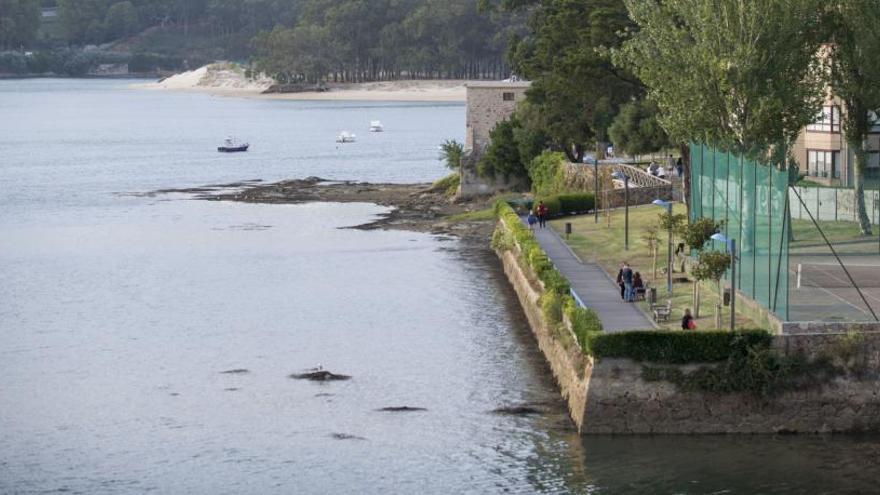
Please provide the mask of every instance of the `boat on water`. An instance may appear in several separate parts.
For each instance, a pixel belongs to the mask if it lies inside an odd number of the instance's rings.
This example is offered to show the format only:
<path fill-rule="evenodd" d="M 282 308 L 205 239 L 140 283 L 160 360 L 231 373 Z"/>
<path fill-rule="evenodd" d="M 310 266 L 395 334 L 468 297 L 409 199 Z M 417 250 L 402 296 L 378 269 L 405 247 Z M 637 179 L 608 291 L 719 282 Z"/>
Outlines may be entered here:
<path fill-rule="evenodd" d="M 336 141 L 338 143 L 352 143 L 356 141 L 356 135 L 347 131 L 343 131 L 337 136 Z"/>
<path fill-rule="evenodd" d="M 382 132 L 384 131 L 384 127 L 380 121 L 376 120 L 370 122 L 370 132 Z"/>
<path fill-rule="evenodd" d="M 242 143 L 232 137 L 227 137 L 224 141 L 223 145 L 217 148 L 218 152 L 243 152 L 247 151 L 249 147 L 249 143 Z"/>

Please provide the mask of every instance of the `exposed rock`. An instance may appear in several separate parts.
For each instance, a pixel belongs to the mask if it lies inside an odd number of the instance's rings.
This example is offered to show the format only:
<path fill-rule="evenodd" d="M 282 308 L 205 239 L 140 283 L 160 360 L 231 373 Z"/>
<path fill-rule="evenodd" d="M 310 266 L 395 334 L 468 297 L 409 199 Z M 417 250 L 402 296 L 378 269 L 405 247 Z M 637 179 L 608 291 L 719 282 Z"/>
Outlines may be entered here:
<path fill-rule="evenodd" d="M 544 413 L 544 411 L 534 407 L 527 405 L 518 405 L 514 406 L 505 406 L 494 409 L 492 412 L 496 414 L 513 415 L 525 415 L 540 414 Z"/>
<path fill-rule="evenodd" d="M 349 375 L 337 374 L 324 370 L 320 370 L 316 371 L 312 371 L 298 374 L 291 374 L 289 378 L 302 379 L 314 381 L 336 381 L 347 380 L 351 378 Z"/>
<path fill-rule="evenodd" d="M 242 374 L 249 373 L 249 369 L 238 368 L 240 369 L 232 369 L 220 372 L 222 374 Z"/>

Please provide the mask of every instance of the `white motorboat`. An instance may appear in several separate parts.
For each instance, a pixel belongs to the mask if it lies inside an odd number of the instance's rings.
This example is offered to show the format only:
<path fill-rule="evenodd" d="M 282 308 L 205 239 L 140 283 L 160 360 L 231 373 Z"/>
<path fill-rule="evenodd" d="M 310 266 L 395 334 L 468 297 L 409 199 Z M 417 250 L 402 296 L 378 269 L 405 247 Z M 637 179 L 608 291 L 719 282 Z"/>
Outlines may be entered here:
<path fill-rule="evenodd" d="M 384 131 L 384 127 L 380 121 L 376 120 L 370 122 L 370 132 L 382 132 Z"/>
<path fill-rule="evenodd" d="M 343 131 L 337 136 L 336 141 L 338 143 L 352 143 L 356 141 L 356 135 L 347 131 Z"/>

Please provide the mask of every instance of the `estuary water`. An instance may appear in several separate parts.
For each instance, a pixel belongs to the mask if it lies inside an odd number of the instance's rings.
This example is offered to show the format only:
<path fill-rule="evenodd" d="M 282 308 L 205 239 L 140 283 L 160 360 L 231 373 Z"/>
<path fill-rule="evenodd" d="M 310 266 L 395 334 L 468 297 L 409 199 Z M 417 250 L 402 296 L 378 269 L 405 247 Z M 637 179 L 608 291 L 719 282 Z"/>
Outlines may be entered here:
<path fill-rule="evenodd" d="M 363 223 L 385 210 L 370 204 L 260 205 L 194 201 L 183 195 L 143 195 L 157 189 L 312 176 L 391 182 L 429 181 L 445 174 L 436 147 L 445 138 L 463 139 L 464 106 L 451 104 L 268 101 L 128 89 L 128 81 L 68 80 L 0 80 L 0 493 L 629 493 L 712 494 L 878 493 L 880 441 L 869 437 L 578 437 L 509 287 L 487 250 L 446 238 L 400 231 L 364 231 L 340 228 Z M 353 376 L 349 381 L 314 383 L 288 377 L 315 367 Z M 252 152 L 221 155 L 214 149 L 228 133 L 252 142 Z M 516 418 L 490 413 L 496 407 L 528 403 L 545 412 Z M 342 129 L 359 134 L 356 144 L 338 146 L 333 140 Z M 365 132 L 370 120 L 382 120 L 388 131 L 378 135 Z M 381 407 L 425 407 L 425 411 L 386 413 Z"/>

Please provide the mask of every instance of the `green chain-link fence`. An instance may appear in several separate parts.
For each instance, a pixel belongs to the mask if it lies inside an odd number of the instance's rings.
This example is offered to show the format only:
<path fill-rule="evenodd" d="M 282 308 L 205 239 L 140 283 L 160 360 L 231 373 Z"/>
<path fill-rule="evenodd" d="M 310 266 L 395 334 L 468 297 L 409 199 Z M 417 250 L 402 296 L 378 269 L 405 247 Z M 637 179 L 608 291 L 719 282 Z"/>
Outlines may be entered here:
<path fill-rule="evenodd" d="M 788 320 L 788 253 L 789 249 L 788 172 L 703 145 L 691 145 L 691 220 L 704 217 L 725 222 L 724 235 L 736 241 L 738 254 L 737 269 L 737 289 L 784 320 Z M 724 250 L 725 246 L 715 242 L 714 249 Z"/>

